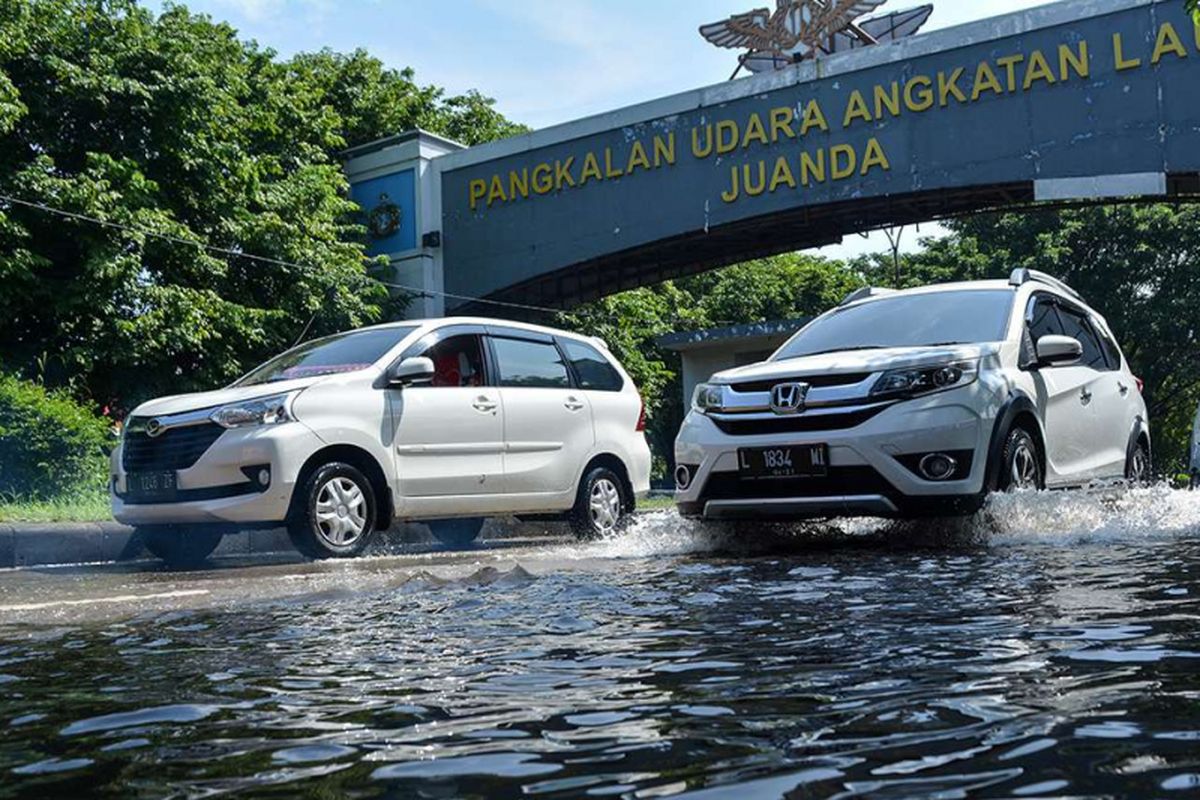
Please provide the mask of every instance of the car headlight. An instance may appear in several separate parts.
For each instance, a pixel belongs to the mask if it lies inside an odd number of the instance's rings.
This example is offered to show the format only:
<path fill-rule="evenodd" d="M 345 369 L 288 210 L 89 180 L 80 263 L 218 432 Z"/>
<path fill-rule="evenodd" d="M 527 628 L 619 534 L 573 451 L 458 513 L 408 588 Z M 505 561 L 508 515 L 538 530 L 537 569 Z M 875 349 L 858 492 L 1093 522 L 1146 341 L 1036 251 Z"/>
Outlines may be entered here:
<path fill-rule="evenodd" d="M 723 386 L 711 384 L 700 384 L 694 390 L 692 408 L 702 413 L 723 410 L 724 397 Z"/>
<path fill-rule="evenodd" d="M 871 396 L 889 396 L 914 397 L 962 387 L 972 383 L 978 378 L 979 361 L 957 361 L 932 366 L 898 369 L 885 372 L 876 383 L 871 392 Z"/>
<path fill-rule="evenodd" d="M 297 393 L 293 392 L 233 403 L 215 409 L 210 416 L 211 421 L 227 429 L 287 423 L 295 419 L 291 409 L 292 401 Z"/>

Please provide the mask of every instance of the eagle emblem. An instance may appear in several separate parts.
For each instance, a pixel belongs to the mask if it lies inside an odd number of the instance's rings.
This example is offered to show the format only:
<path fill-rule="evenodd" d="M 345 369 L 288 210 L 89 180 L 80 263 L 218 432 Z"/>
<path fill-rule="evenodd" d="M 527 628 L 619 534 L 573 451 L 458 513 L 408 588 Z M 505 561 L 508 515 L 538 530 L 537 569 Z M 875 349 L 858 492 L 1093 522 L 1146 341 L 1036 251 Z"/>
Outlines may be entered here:
<path fill-rule="evenodd" d="M 874 18 L 860 24 L 857 20 L 881 7 L 887 0 L 776 0 L 776 9 L 762 8 L 733 16 L 723 21 L 700 27 L 701 36 L 716 46 L 747 51 L 739 58 L 739 71 L 744 66 L 754 71 L 781 67 L 804 59 L 906 37 L 917 32 L 928 19 L 933 10 L 931 5 Z"/>

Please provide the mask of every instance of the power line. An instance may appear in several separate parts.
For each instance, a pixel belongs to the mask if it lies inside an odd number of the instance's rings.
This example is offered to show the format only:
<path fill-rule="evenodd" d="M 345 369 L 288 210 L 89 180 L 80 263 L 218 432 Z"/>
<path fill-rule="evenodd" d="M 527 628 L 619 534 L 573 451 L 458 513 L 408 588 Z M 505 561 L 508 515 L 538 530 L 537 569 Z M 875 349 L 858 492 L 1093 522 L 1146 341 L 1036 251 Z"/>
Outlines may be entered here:
<path fill-rule="evenodd" d="M 315 273 L 317 269 L 311 266 L 209 244 L 170 234 L 129 225 L 59 208 L 40 202 L 27 200 L 0 193 L 0 201 L 36 210 L 81 222 L 87 222 L 106 228 L 140 236 L 150 237 L 178 244 L 195 247 L 212 253 Z M 420 296 L 437 296 L 445 298 L 551 314 L 561 313 L 561 309 L 495 300 L 474 296 L 458 294 L 369 278 L 386 287 L 411 292 Z"/>

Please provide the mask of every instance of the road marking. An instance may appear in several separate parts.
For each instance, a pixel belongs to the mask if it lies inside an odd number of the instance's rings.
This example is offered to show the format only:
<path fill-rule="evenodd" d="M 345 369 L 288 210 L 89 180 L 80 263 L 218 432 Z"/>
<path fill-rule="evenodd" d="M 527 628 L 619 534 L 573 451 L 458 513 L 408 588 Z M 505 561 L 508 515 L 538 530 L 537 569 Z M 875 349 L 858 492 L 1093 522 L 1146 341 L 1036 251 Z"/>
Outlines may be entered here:
<path fill-rule="evenodd" d="M 70 600 L 0 606 L 0 612 L 9 611 L 23 611 L 40 610 L 63 606 L 89 605 L 103 603 L 125 603 L 145 600 L 166 599 L 210 594 L 210 590 L 180 590 L 178 591 L 140 595 L 128 595 Z"/>

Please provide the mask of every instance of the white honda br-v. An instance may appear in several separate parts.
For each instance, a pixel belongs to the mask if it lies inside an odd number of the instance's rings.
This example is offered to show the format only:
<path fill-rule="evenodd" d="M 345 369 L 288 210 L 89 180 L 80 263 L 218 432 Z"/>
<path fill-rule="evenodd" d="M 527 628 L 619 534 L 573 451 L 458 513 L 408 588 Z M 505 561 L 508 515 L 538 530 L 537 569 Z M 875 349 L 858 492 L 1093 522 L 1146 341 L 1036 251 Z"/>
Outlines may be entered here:
<path fill-rule="evenodd" d="M 798 519 L 849 516 L 909 517 L 974 513 L 992 490 L 1073 487 L 1104 479 L 1148 479 L 1151 440 L 1140 380 L 1134 377 L 1107 323 L 1063 282 L 1022 268 L 1008 279 L 933 286 L 898 292 L 864 289 L 809 324 L 765 362 L 721 373 L 695 390 L 694 403 L 676 442 L 676 501 L 683 515 L 716 519 Z"/>
<path fill-rule="evenodd" d="M 175 566 L 200 563 L 232 529 L 286 526 L 296 547 L 308 557 L 355 557 L 375 533 L 397 520 L 426 522 L 438 540 L 462 546 L 476 538 L 486 517 L 505 515 L 557 516 L 569 520 L 580 536 L 600 536 L 615 530 L 649 489 L 650 453 L 644 436 L 644 410 L 636 386 L 600 340 L 550 329 L 488 319 L 452 318 L 376 326 L 305 343 L 262 365 L 226 389 L 151 400 L 132 411 L 111 461 L 113 509 L 116 520 L 137 527 L 149 550 Z"/>

